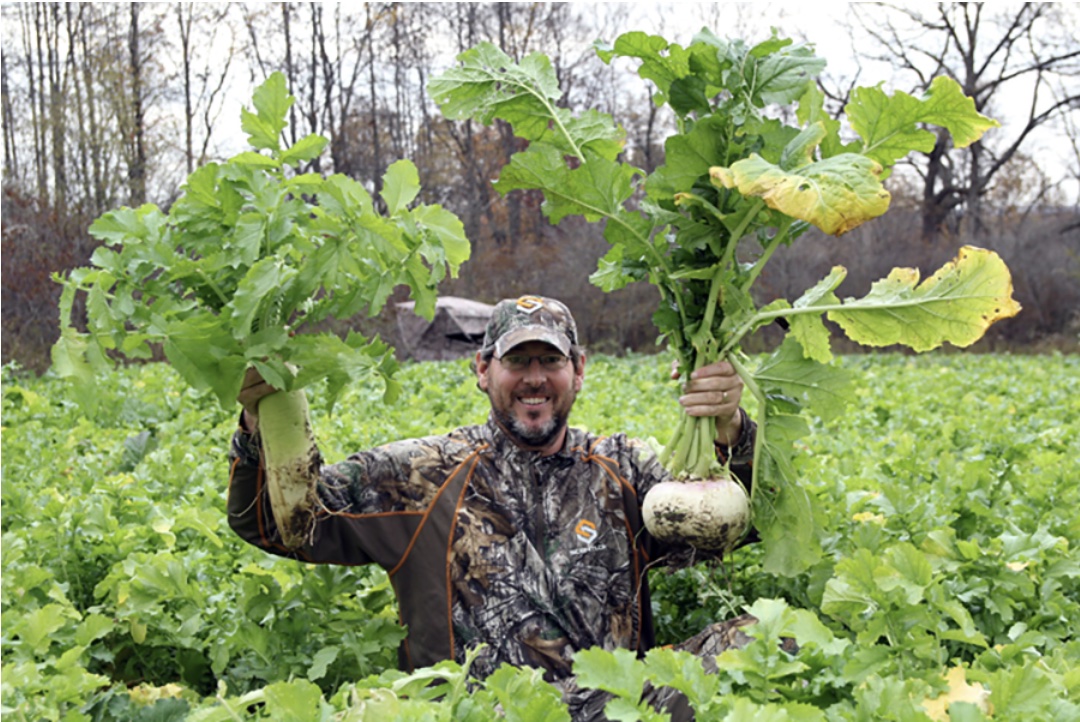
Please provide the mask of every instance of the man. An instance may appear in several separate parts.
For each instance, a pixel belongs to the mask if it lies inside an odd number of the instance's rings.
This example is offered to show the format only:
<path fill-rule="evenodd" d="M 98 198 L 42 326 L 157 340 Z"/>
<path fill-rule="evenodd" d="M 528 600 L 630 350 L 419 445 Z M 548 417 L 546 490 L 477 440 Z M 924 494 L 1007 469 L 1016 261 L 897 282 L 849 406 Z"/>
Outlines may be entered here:
<path fill-rule="evenodd" d="M 274 390 L 254 376 L 239 397 L 246 411 L 232 445 L 233 470 L 228 504 L 230 525 L 242 538 L 270 552 L 314 563 L 379 564 L 389 572 L 408 634 L 398 654 L 403 669 L 427 666 L 447 658 L 463 661 L 466 648 L 486 644 L 472 671 L 483 678 L 503 663 L 543 668 L 546 678 L 560 686 L 576 720 L 599 717 L 605 695 L 575 688 L 571 670 L 573 652 L 595 646 L 645 651 L 655 644 L 646 569 L 657 564 L 684 565 L 703 558 L 690 548 L 659 544 L 644 531 L 639 505 L 650 487 L 670 477 L 646 446 L 619 433 L 605 439 L 568 426 L 568 417 L 585 378 L 586 360 L 570 310 L 554 299 L 526 296 L 497 304 L 475 361 L 477 384 L 488 395 L 492 409 L 487 424 L 463 427 L 446 435 L 402 441 L 355 454 L 342 463 L 322 468 L 317 488 L 321 507 L 314 530 L 302 548 L 290 551 L 281 545 L 260 473 L 257 401 Z M 719 363 L 695 371 L 679 401 L 690 414 L 716 416 L 718 454 L 731 455 L 734 469 L 746 475 L 753 444 L 753 427 L 739 407 L 742 383 L 729 364 Z M 741 637 L 736 627 L 750 620 L 742 618 L 710 628 L 684 646 L 707 657 Z M 655 690 L 657 704 L 671 701 Z"/>

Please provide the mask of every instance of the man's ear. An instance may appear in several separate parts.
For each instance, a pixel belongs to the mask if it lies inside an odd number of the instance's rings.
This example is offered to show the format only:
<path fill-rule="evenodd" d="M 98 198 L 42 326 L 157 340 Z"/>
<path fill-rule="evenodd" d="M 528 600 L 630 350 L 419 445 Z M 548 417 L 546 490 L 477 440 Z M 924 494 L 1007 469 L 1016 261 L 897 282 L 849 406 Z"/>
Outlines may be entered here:
<path fill-rule="evenodd" d="M 488 389 L 488 381 L 487 374 L 490 364 L 490 360 L 483 359 L 480 352 L 477 352 L 475 359 L 475 365 L 477 377 L 477 384 L 480 389 L 486 392 Z"/>
<path fill-rule="evenodd" d="M 585 354 L 581 353 L 578 362 L 575 366 L 574 391 L 579 392 L 583 386 L 586 358 Z"/>

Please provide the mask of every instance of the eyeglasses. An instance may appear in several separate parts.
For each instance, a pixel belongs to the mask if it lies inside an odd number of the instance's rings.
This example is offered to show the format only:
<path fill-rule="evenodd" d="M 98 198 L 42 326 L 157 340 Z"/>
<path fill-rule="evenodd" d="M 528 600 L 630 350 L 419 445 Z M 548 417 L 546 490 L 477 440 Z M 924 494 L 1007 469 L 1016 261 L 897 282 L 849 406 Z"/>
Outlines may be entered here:
<path fill-rule="evenodd" d="M 499 360 L 502 365 L 509 370 L 517 372 L 526 370 L 531 367 L 533 359 L 538 360 L 543 369 L 549 371 L 558 371 L 565 367 L 570 358 L 561 354 L 530 355 L 526 354 L 505 354 Z"/>

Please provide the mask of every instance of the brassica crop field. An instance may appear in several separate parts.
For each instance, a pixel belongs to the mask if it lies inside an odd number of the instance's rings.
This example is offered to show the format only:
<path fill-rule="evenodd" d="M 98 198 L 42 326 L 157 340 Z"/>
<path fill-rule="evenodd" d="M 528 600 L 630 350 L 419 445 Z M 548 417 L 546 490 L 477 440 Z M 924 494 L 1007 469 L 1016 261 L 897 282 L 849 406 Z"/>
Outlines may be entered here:
<path fill-rule="evenodd" d="M 720 656 L 718 674 L 705 674 L 696 660 L 662 648 L 639 660 L 630 655 L 585 651 L 575 661 L 580 684 L 609 690 L 613 719 L 665 719 L 635 705 L 645 681 L 679 687 L 704 720 L 1078 720 L 1080 711 L 1080 357 L 956 354 L 904 355 L 877 354 L 842 358 L 855 380 L 855 395 L 845 417 L 817 427 L 797 456 L 799 477 L 820 503 L 823 561 L 795 579 L 766 575 L 753 545 L 737 551 L 722 566 L 651 572 L 662 642 L 678 642 L 712 621 L 750 610 L 759 617 L 750 646 Z M 182 384 L 170 367 L 154 364 L 121 369 L 102 382 L 93 412 L 78 408 L 61 382 L 3 369 L 2 602 L 2 713 L 13 720 L 409 720 L 568 720 L 555 692 L 531 671 L 506 668 L 481 684 L 466 684 L 463 668 L 453 663 L 407 675 L 394 670 L 399 631 L 391 587 L 379 569 L 307 566 L 271 557 L 235 539 L 225 521 L 226 449 L 238 415 Z M 404 396 L 392 409 L 381 405 L 379 390 L 350 389 L 328 418 L 314 396 L 316 432 L 328 460 L 394 438 L 439 432 L 485 419 L 486 403 L 463 361 L 406 365 L 401 374 Z M 592 358 L 572 424 L 664 440 L 676 422 L 675 390 L 667 379 L 668 357 Z M 792 655 L 778 647 L 780 637 L 794 637 L 800 648 Z"/>

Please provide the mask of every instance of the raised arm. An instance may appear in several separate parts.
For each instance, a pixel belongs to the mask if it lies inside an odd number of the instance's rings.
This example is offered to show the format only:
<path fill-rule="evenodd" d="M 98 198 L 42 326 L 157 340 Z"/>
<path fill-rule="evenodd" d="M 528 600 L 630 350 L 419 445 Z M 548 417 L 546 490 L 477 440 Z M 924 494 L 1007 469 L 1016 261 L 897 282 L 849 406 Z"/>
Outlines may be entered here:
<path fill-rule="evenodd" d="M 317 506 L 317 487 L 322 463 L 311 427 L 306 396 L 303 390 L 287 392 L 274 389 L 252 368 L 247 371 L 238 400 L 244 408 L 241 420 L 241 430 L 248 434 L 257 434 L 268 495 L 283 546 L 288 550 L 299 549 L 312 534 Z"/>

